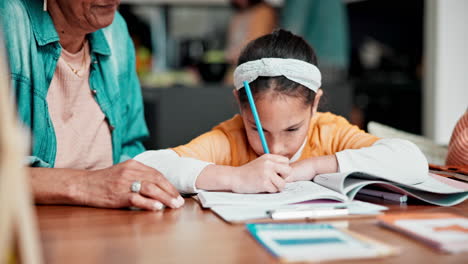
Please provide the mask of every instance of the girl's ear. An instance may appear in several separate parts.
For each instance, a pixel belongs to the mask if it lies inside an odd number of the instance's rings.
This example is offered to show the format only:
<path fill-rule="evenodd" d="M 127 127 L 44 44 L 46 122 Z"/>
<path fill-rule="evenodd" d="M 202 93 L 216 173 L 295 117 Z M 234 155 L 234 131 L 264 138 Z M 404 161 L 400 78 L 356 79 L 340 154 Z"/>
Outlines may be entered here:
<path fill-rule="evenodd" d="M 316 94 L 314 100 L 312 107 L 312 116 L 316 114 L 320 100 L 323 94 L 323 93 L 322 89 L 318 89 Z"/>
<path fill-rule="evenodd" d="M 239 112 L 242 116 L 242 107 L 239 100 L 239 90 L 238 92 L 235 88 L 233 91 L 232 89 L 232 95 L 234 95 L 235 100 L 236 98 L 237 105 L 239 108 Z"/>
<path fill-rule="evenodd" d="M 238 93 L 238 90 L 234 89 L 233 90 L 232 92 L 235 98 L 237 103 L 240 105 Z"/>
<path fill-rule="evenodd" d="M 242 109 L 239 99 L 238 90 L 234 89 L 233 90 L 233 94 L 237 103 L 239 108 L 240 114 L 242 114 Z"/>

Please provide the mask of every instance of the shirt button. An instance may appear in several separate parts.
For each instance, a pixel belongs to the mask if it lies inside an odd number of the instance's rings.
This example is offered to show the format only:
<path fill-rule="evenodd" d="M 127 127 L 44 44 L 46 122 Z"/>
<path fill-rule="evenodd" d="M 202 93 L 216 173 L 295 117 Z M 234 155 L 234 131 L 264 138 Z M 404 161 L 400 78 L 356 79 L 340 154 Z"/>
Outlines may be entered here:
<path fill-rule="evenodd" d="M 98 63 L 96 59 L 95 61 L 94 59 L 93 64 L 97 64 Z"/>
<path fill-rule="evenodd" d="M 92 92 L 95 96 L 97 94 L 97 90 L 93 89 Z"/>
<path fill-rule="evenodd" d="M 109 128 L 111 132 L 115 130 L 115 127 L 113 125 L 109 125 Z"/>

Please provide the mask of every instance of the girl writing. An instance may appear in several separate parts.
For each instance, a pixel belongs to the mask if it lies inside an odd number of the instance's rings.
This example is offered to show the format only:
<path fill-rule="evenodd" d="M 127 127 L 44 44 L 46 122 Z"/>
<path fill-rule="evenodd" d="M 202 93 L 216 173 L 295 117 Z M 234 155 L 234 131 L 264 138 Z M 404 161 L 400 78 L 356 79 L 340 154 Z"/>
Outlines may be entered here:
<path fill-rule="evenodd" d="M 329 113 L 323 113 L 316 111 L 323 93 L 321 87 L 321 76 L 314 51 L 302 38 L 284 30 L 279 30 L 255 40 L 248 44 L 241 54 L 234 75 L 235 89 L 233 93 L 239 105 L 240 113 L 229 120 L 223 122 L 208 132 L 194 139 L 190 143 L 170 149 L 144 152 L 134 159 L 160 170 L 180 192 L 195 193 L 200 189 L 207 190 L 223 190 L 241 193 L 276 192 L 281 191 L 287 182 L 312 179 L 317 174 L 338 172 L 359 171 L 386 177 L 390 179 L 395 178 L 405 183 L 412 184 L 422 181 L 427 174 L 427 161 L 418 148 L 408 141 L 396 139 L 380 139 L 363 131 L 347 122 L 345 118 Z M 271 154 L 264 154 L 243 84 L 244 80 L 249 83 Z"/>

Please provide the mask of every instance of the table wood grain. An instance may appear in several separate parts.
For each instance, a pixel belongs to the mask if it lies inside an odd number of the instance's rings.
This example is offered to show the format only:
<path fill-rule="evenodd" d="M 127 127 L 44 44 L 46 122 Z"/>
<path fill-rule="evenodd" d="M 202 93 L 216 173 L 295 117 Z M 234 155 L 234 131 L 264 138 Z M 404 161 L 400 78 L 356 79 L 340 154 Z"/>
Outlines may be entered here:
<path fill-rule="evenodd" d="M 68 264 L 79 263 L 219 263 L 276 263 L 275 259 L 250 236 L 242 224 L 233 225 L 225 222 L 209 210 L 203 210 L 193 199 L 187 198 L 185 206 L 179 209 L 167 209 L 163 212 L 153 212 L 94 208 L 71 206 L 36 206 L 41 239 L 45 263 L 64 263 Z M 376 260 L 356 261 L 345 261 L 347 263 L 468 263 L 468 253 L 454 255 L 439 253 L 419 242 L 377 225 L 374 217 L 349 220 L 349 229 L 394 246 L 402 250 L 399 255 Z M 440 207 L 421 204 L 417 205 L 409 205 L 383 204 L 390 207 L 390 212 L 448 212 L 468 216 L 468 200 L 461 204 L 453 207 Z"/>

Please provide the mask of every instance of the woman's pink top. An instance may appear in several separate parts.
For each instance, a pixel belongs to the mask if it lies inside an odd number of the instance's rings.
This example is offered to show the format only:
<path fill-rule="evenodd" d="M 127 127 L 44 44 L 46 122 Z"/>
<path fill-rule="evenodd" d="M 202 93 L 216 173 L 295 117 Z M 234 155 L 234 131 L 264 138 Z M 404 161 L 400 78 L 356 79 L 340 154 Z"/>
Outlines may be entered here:
<path fill-rule="evenodd" d="M 98 169 L 108 167 L 113 164 L 112 153 L 111 133 L 105 116 L 95 100 L 94 92 L 90 89 L 89 80 L 90 57 L 89 52 L 89 46 L 87 42 L 79 52 L 72 54 L 63 49 L 47 94 L 47 99 L 48 107 L 54 128 L 57 141 L 57 150 L 54 168 L 60 168 L 89 169 Z"/>

